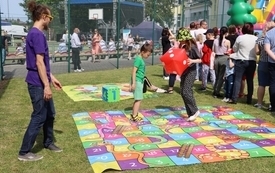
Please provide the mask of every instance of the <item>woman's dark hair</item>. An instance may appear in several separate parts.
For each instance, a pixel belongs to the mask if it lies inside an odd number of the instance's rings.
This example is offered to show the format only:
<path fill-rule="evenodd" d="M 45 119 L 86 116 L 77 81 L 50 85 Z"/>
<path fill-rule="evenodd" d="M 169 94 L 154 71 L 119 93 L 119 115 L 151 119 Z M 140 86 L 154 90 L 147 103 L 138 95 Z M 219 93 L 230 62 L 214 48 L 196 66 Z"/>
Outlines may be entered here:
<path fill-rule="evenodd" d="M 168 28 L 163 28 L 162 33 L 161 35 L 164 36 L 169 36 L 170 35 L 169 30 Z"/>
<path fill-rule="evenodd" d="M 232 35 L 236 34 L 236 26 L 235 25 L 231 25 L 228 27 L 228 31 L 230 35 Z"/>
<path fill-rule="evenodd" d="M 187 51 L 190 51 L 192 47 L 192 45 L 196 47 L 197 47 L 197 45 L 195 39 L 191 39 L 189 40 L 181 41 L 179 45 L 179 48 L 183 48 Z"/>
<path fill-rule="evenodd" d="M 224 26 L 220 28 L 220 32 L 219 41 L 219 46 L 222 46 L 222 40 L 225 38 L 223 38 L 226 33 L 228 33 L 228 28 Z"/>
<path fill-rule="evenodd" d="M 28 9 L 31 14 L 33 22 L 40 20 L 43 14 L 48 15 L 49 15 L 49 11 L 50 11 L 49 7 L 48 7 L 44 5 L 38 4 L 33 0 L 32 0 L 30 1 L 29 1 L 27 5 Z"/>
<path fill-rule="evenodd" d="M 254 33 L 254 28 L 252 23 L 248 22 L 249 23 L 245 23 L 242 28 L 242 33 L 245 34 L 249 34 L 253 35 Z"/>
<path fill-rule="evenodd" d="M 217 27 L 216 27 L 213 28 L 214 34 L 215 39 L 218 35 L 219 33 L 219 31 Z"/>
<path fill-rule="evenodd" d="M 195 22 L 191 22 L 189 27 L 191 28 L 189 29 L 195 29 L 196 27 L 196 26 Z"/>

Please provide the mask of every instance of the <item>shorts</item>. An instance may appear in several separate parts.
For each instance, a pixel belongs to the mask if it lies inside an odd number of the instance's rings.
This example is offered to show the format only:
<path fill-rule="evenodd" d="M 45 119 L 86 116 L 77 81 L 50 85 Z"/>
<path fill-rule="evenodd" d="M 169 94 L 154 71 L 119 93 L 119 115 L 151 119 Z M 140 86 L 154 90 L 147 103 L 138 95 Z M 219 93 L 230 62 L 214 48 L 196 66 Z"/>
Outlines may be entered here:
<path fill-rule="evenodd" d="M 143 100 L 143 82 L 136 81 L 136 84 L 134 92 L 133 90 L 134 100 Z"/>
<path fill-rule="evenodd" d="M 269 78 L 268 63 L 269 62 L 263 62 L 259 61 L 258 68 L 258 82 L 259 86 L 269 86 L 269 82 L 270 82 Z"/>
<path fill-rule="evenodd" d="M 128 46 L 128 51 L 132 51 L 133 47 L 134 46 Z"/>

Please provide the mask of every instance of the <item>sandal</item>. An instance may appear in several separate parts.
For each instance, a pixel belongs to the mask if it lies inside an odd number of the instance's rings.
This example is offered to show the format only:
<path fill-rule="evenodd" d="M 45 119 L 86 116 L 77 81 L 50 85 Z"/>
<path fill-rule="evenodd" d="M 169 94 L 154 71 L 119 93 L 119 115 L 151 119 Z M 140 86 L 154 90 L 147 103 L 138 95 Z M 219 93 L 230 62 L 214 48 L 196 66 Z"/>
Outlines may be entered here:
<path fill-rule="evenodd" d="M 139 122 L 143 120 L 142 118 L 138 116 L 138 114 L 134 116 L 135 115 L 130 114 L 131 118 L 129 119 L 134 122 Z"/>
<path fill-rule="evenodd" d="M 168 94 L 173 94 L 173 89 L 168 89 L 168 90 L 164 92 Z"/>

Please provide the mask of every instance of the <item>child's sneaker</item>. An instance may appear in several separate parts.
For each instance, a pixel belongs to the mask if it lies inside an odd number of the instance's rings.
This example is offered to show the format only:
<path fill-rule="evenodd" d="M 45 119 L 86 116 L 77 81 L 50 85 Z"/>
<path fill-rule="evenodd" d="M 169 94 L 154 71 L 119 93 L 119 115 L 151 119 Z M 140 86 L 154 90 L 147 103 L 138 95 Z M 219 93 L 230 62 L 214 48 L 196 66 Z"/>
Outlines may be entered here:
<path fill-rule="evenodd" d="M 258 108 L 261 109 L 262 107 L 262 105 L 258 103 L 257 103 L 253 106 Z"/>

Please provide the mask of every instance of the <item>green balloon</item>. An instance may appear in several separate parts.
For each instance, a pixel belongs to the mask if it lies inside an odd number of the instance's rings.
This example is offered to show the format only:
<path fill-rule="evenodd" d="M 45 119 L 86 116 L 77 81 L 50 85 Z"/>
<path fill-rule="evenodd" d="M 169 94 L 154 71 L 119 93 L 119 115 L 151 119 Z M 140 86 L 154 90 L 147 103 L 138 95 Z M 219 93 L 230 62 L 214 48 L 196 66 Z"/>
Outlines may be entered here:
<path fill-rule="evenodd" d="M 230 0 L 230 2 L 232 5 L 232 7 L 228 10 L 227 14 L 232 17 L 227 21 L 227 26 L 232 25 L 242 25 L 245 23 L 249 22 L 253 24 L 255 24 L 257 21 L 256 17 L 250 14 L 254 10 L 253 6 L 247 3 L 247 0 Z"/>

